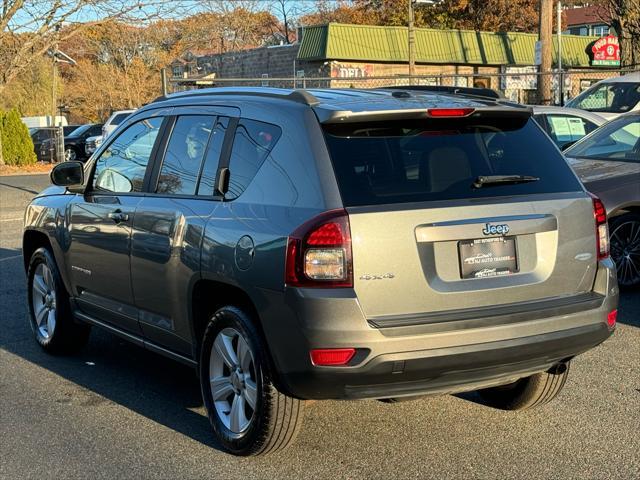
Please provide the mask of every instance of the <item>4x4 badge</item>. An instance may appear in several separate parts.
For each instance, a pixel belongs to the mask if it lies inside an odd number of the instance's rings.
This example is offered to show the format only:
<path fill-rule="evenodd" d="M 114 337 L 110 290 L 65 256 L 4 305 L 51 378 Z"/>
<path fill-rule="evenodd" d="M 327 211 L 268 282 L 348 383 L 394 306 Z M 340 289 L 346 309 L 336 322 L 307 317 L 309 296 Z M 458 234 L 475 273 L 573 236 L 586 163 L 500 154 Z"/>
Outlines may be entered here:
<path fill-rule="evenodd" d="M 508 224 L 495 225 L 491 225 L 487 223 L 482 231 L 483 235 L 493 235 L 497 234 L 506 235 L 510 230 Z"/>

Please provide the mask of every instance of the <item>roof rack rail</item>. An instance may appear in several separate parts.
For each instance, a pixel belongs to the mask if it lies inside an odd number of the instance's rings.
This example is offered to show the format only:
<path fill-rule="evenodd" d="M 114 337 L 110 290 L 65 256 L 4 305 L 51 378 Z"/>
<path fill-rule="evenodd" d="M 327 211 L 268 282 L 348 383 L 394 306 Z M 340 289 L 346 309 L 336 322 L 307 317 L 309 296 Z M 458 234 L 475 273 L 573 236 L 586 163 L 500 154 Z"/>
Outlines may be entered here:
<path fill-rule="evenodd" d="M 378 87 L 381 89 L 385 89 L 411 91 L 423 91 L 444 93 L 489 99 L 496 100 L 502 100 L 506 98 L 501 93 L 489 88 L 465 87 L 443 86 L 413 85 L 407 86 L 400 86 Z"/>
<path fill-rule="evenodd" d="M 221 87 L 219 88 L 211 88 L 195 90 L 168 95 L 164 95 L 154 99 L 152 103 L 176 98 L 186 98 L 213 95 L 241 95 L 256 96 L 286 100 L 304 104 L 310 106 L 320 105 L 320 101 L 308 91 L 299 89 L 294 90 L 287 94 L 285 88 L 282 92 L 274 91 L 277 89 L 263 89 L 255 87 L 236 88 L 232 87 Z"/>

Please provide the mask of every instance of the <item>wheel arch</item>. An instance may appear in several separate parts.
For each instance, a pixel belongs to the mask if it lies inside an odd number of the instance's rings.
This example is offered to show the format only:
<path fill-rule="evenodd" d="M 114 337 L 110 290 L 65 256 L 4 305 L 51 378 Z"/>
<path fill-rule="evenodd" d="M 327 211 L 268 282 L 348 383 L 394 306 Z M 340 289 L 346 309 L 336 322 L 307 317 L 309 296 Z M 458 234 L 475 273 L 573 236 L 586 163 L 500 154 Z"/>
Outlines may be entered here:
<path fill-rule="evenodd" d="M 608 214 L 610 219 L 624 215 L 630 213 L 640 214 L 640 203 L 632 203 L 617 207 L 617 208 Z"/>
<path fill-rule="evenodd" d="M 70 283 L 67 275 L 67 271 L 63 261 L 61 261 L 61 254 L 55 247 L 54 243 L 50 237 L 46 232 L 32 228 L 26 228 L 23 233 L 22 249 L 23 261 L 25 272 L 28 272 L 29 264 L 32 254 L 39 248 L 47 248 L 53 256 L 61 276 L 67 292 L 71 292 Z"/>
<path fill-rule="evenodd" d="M 279 371 L 275 368 L 274 359 L 264 331 L 258 310 L 254 302 L 246 291 L 239 287 L 228 283 L 207 279 L 200 279 L 193 285 L 191 299 L 192 330 L 193 336 L 193 352 L 195 360 L 199 362 L 201 342 L 208 322 L 215 311 L 224 306 L 234 306 L 248 313 L 260 335 L 267 351 L 274 383 L 280 388 L 285 388 L 280 381 Z"/>

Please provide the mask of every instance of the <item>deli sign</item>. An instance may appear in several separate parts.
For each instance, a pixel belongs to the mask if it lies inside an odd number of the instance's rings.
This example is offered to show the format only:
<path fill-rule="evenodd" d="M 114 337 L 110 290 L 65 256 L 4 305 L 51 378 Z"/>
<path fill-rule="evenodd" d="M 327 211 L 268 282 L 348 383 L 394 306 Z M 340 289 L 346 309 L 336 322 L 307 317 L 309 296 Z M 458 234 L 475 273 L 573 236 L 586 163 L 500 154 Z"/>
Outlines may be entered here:
<path fill-rule="evenodd" d="M 603 37 L 594 43 L 592 47 L 593 58 L 592 63 L 593 66 L 620 66 L 620 50 L 618 38 L 616 36 L 608 35 L 610 36 Z"/>

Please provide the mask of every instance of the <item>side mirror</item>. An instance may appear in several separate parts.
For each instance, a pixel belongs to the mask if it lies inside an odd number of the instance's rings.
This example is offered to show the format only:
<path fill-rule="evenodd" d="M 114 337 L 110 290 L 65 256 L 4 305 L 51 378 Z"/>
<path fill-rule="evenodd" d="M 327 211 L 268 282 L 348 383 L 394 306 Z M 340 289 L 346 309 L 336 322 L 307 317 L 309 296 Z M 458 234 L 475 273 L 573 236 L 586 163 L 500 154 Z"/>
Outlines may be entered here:
<path fill-rule="evenodd" d="M 66 161 L 55 166 L 51 172 L 50 177 L 52 184 L 59 186 L 68 187 L 82 185 L 84 182 L 84 166 L 81 162 L 75 161 L 66 162 Z"/>

